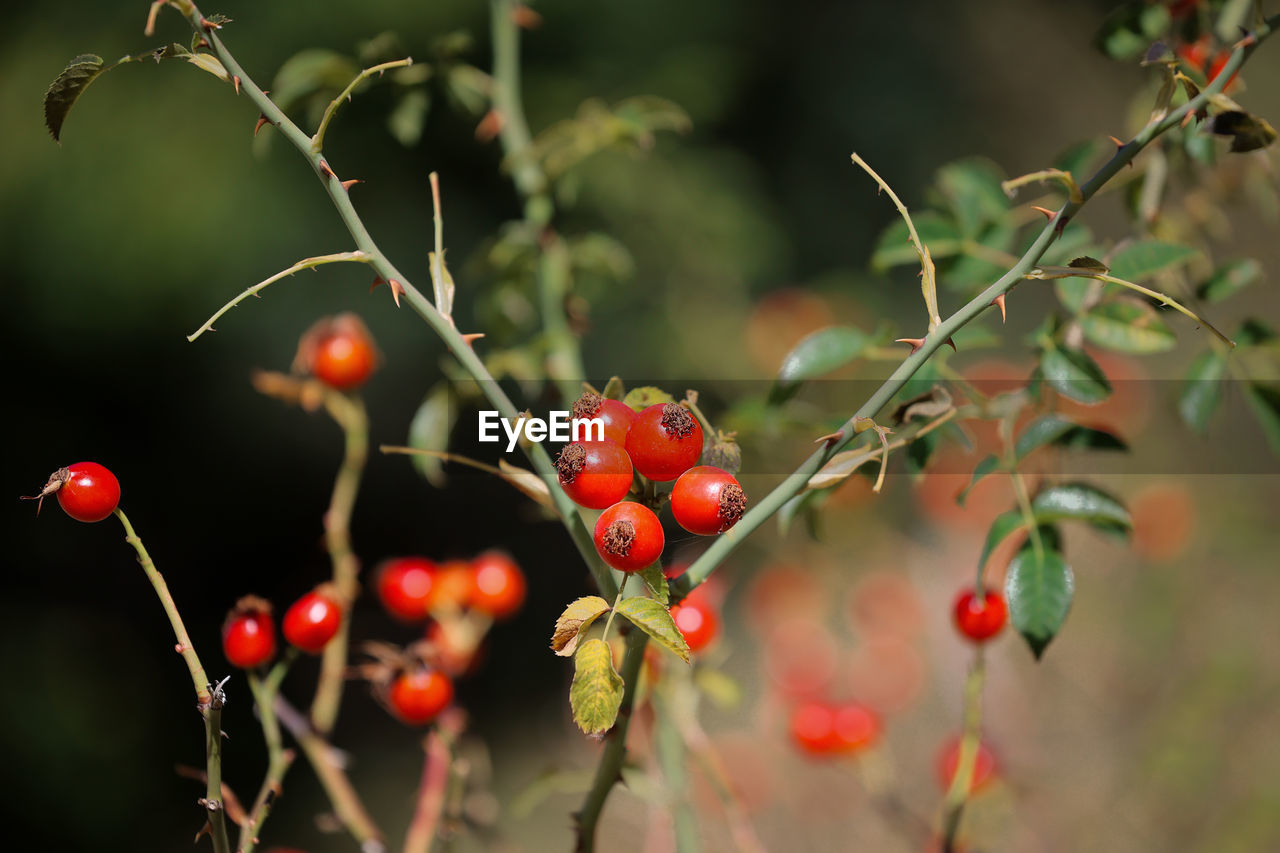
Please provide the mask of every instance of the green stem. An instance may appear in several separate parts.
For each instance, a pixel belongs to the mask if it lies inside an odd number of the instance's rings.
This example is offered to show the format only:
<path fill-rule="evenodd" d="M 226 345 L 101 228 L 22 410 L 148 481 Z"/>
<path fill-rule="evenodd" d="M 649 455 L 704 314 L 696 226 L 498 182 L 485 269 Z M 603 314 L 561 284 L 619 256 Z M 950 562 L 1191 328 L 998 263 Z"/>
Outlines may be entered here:
<path fill-rule="evenodd" d="M 226 827 L 225 804 L 222 797 L 221 764 L 222 744 L 221 716 L 224 699 L 220 686 L 214 691 L 209 705 L 204 707 L 206 735 L 206 795 L 203 803 L 207 811 L 211 839 L 215 853 L 231 853 Z"/>
<path fill-rule="evenodd" d="M 626 740 L 632 715 L 636 691 L 648 636 L 642 631 L 633 629 L 627 637 L 627 645 L 620 673 L 625 685 L 617 721 L 605 736 L 606 742 L 589 790 L 577 818 L 578 826 L 578 852 L 591 853 L 595 850 L 595 833 L 605 802 L 615 783 L 619 780 L 626 753 Z"/>
<path fill-rule="evenodd" d="M 531 155 L 532 136 L 524 114 L 521 96 L 521 71 L 519 30 L 514 17 L 515 0 L 491 0 L 491 31 L 493 46 L 493 82 L 492 97 L 493 105 L 501 117 L 500 141 L 511 168 L 516 188 L 527 203 L 538 198 L 547 200 L 548 182 L 536 160 Z M 533 216 L 536 225 L 545 225 L 549 220 L 549 210 L 546 216 Z"/>
<path fill-rule="evenodd" d="M 944 799 L 943 832 L 943 852 L 950 853 L 955 850 L 955 843 L 964 809 L 969 796 L 980 743 L 981 714 L 982 710 L 981 700 L 985 675 L 985 667 L 981 649 L 979 649 L 965 682 L 964 695 L 964 726 L 958 756 L 956 769 Z"/>
<path fill-rule="evenodd" d="M 656 690 L 652 695 L 655 722 L 654 747 L 663 778 L 665 791 L 669 801 L 674 829 L 676 853 L 698 853 L 701 847 L 699 839 L 696 815 L 688 790 L 688 776 L 685 764 L 685 744 L 673 712 Z"/>
<path fill-rule="evenodd" d="M 326 408 L 343 431 L 345 443 L 343 461 L 336 478 L 329 507 L 324 516 L 325 540 L 332 564 L 333 581 L 343 605 L 342 621 L 338 633 L 324 648 L 318 682 L 310 713 L 312 724 L 318 732 L 327 736 L 333 729 L 340 707 L 347 663 L 351 608 L 358 594 L 359 561 L 351 547 L 350 522 L 368 454 L 368 418 L 361 399 L 336 392 L 325 394 Z"/>
<path fill-rule="evenodd" d="M 833 455 L 851 442 L 855 434 L 853 425 L 859 418 L 872 417 L 880 411 L 938 349 L 960 329 L 991 307 L 996 297 L 1006 293 L 1029 274 L 1052 243 L 1059 232 L 1101 188 L 1135 158 L 1147 145 L 1164 132 L 1179 125 L 1185 116 L 1205 106 L 1212 95 L 1220 92 L 1229 77 L 1270 33 L 1280 16 L 1270 18 L 1257 35 L 1257 41 L 1234 51 L 1218 77 L 1197 96 L 1159 121 L 1146 126 L 1131 140 L 1118 148 L 1112 158 L 1080 188 L 1080 200 L 1066 202 L 1048 223 L 1013 267 L 985 290 L 927 334 L 921 346 L 904 360 L 891 375 L 849 419 L 840 430 L 840 436 L 814 453 L 742 517 L 736 525 L 718 537 L 675 584 L 674 592 L 682 596 L 707 579 L 739 544 L 803 489 L 808 481 Z"/>
<path fill-rule="evenodd" d="M 252 853 L 259 842 L 261 828 L 282 790 L 283 779 L 295 758 L 295 752 L 284 748 L 281 732 L 274 705 L 279 684 L 293 656 L 289 654 L 276 665 L 264 680 L 257 672 L 249 672 L 249 683 L 259 717 L 268 754 L 268 766 L 264 779 L 249 815 L 248 822 L 242 827 L 237 848 L 238 853 Z"/>

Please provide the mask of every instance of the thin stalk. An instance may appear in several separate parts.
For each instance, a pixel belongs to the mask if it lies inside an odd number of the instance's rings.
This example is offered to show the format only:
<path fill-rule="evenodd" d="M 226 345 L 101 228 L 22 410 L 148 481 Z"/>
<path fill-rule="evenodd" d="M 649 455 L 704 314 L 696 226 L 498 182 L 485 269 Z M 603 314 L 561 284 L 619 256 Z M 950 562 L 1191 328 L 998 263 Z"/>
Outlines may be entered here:
<path fill-rule="evenodd" d="M 284 747 L 279 723 L 275 711 L 275 696 L 291 655 L 276 665 L 265 679 L 255 672 L 249 673 L 249 683 L 261 725 L 268 754 L 268 766 L 264 779 L 249 815 L 248 822 L 242 827 L 237 847 L 238 853 L 252 853 L 258 844 L 262 826 L 268 816 L 275 801 L 281 795 L 283 779 L 296 757 L 294 751 Z"/>
<path fill-rule="evenodd" d="M 676 853 L 697 853 L 701 849 L 696 814 L 688 790 L 688 776 L 685 764 L 685 742 L 674 718 L 674 712 L 656 690 L 651 698 L 654 708 L 654 746 L 669 803 L 674 830 Z"/>
<path fill-rule="evenodd" d="M 424 738 L 424 762 L 415 811 L 406 835 L 403 853 L 429 853 L 439 831 L 440 822 L 445 806 L 453 764 L 453 744 L 461 732 L 462 716 L 457 714 L 442 718 L 439 724 Z"/>
<path fill-rule="evenodd" d="M 324 136 L 334 115 L 343 102 L 349 101 L 355 89 L 361 82 L 375 74 L 380 75 L 388 70 L 412 65 L 412 58 L 407 58 L 387 62 L 364 69 L 358 74 L 353 79 L 339 95 L 332 100 L 326 108 L 318 127 L 311 141 L 311 147 L 313 151 L 318 153 L 323 147 Z"/>
<path fill-rule="evenodd" d="M 943 853 L 953 853 L 964 808 L 970 793 L 981 737 L 982 694 L 985 675 L 985 667 L 981 649 L 979 649 L 965 682 L 964 693 L 964 723 L 956 769 L 945 796 L 943 806 Z"/>
<path fill-rule="evenodd" d="M 203 802 L 207 812 L 209 829 L 214 853 L 231 853 L 226 824 L 225 804 L 222 798 L 221 764 L 222 744 L 221 716 L 224 699 L 220 684 L 213 694 L 209 705 L 203 708 L 206 731 L 206 795 Z"/>

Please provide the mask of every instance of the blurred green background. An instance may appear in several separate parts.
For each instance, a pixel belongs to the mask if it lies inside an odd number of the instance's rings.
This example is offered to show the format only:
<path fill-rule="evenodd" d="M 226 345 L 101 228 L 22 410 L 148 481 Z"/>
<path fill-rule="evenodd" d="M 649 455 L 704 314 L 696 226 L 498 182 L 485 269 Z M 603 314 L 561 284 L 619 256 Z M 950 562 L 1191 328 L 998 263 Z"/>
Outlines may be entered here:
<path fill-rule="evenodd" d="M 70 57 L 88 51 L 110 58 L 191 37 L 176 13 L 164 11 L 156 38 L 141 35 L 147 4 L 73 1 L 13 8 L 0 39 L 5 71 L 0 78 L 0 220 L 6 255 L 0 337 L 13 369 L 2 479 L 12 497 L 33 492 L 55 468 L 84 458 L 103 462 L 121 477 L 125 506 L 169 582 L 210 669 L 224 671 L 216 640 L 223 613 L 245 591 L 286 604 L 328 572 L 319 529 L 341 443 L 333 424 L 256 395 L 247 381 L 251 368 L 287 369 L 299 336 L 318 316 L 353 309 L 370 325 L 386 360 L 367 390 L 375 443 L 404 443 L 410 418 L 438 375 L 442 348 L 416 316 L 369 289 L 365 270 L 335 266 L 284 281 L 222 318 L 217 332 L 189 345 L 184 338 L 234 293 L 303 257 L 351 248 L 346 234 L 306 166 L 285 144 L 251 145 L 256 110 L 211 77 L 179 63 L 125 65 L 96 82 L 66 122 L 61 148 L 43 130 L 40 96 Z M 543 0 L 543 27 L 525 36 L 525 101 L 534 132 L 573 113 L 585 98 L 657 94 L 685 107 L 694 125 L 688 136 L 662 135 L 650 156 L 606 153 L 585 164 L 557 222 L 565 233 L 608 231 L 632 252 L 634 276 L 591 292 L 591 326 L 582 343 L 590 377 L 768 380 L 793 337 L 819 321 L 920 327 L 919 289 L 909 268 L 873 276 L 865 259 L 894 210 L 847 158 L 856 149 L 914 206 L 938 166 L 965 155 L 989 157 L 1011 176 L 1042 167 L 1071 142 L 1125 132 L 1145 72 L 1101 57 L 1089 41 L 1112 4 L 1103 2 L 867 3 L 670 2 L 604 4 Z M 1010 636 L 992 653 L 988 729 L 1003 748 L 1006 781 L 971 817 L 986 850 L 1263 850 L 1280 848 L 1280 635 L 1275 629 L 1276 478 L 1274 465 L 1251 423 L 1223 418 L 1204 441 L 1176 425 L 1166 383 L 1154 382 L 1141 471 L 1173 470 L 1194 520 L 1151 536 L 1190 535 L 1179 551 L 1138 554 L 1072 538 L 1080 591 L 1065 633 L 1038 668 Z M 0 622 L 5 674 L 0 713 L 8 831 L 51 849 L 181 850 L 198 826 L 199 785 L 176 778 L 173 765 L 201 763 L 201 728 L 162 615 L 113 522 L 89 527 L 15 501 L 1 523 L 8 550 Z M 730 565 L 724 668 L 743 684 L 742 704 L 707 718 L 735 773 L 778 781 L 751 808 L 769 848 L 918 850 L 873 809 L 850 773 L 806 764 L 787 752 L 760 624 L 743 617 L 747 576 L 780 562 L 807 567 L 824 593 L 817 618 L 844 654 L 863 652 L 875 633 L 856 617 L 858 581 L 877 571 L 905 579 L 921 624 L 891 636 L 908 645 L 921 684 L 890 722 L 890 755 L 904 799 L 928 821 L 937 805 L 930 764 L 935 745 L 956 726 L 965 653 L 945 619 L 947 601 L 971 571 L 982 523 L 925 514 L 906 476 L 893 476 L 881 502 L 847 501 L 822 546 L 765 532 Z M 521 498 L 490 480 L 458 474 L 446 492 L 429 487 L 402 458 L 374 455 L 353 526 L 356 547 L 367 566 L 392 555 L 468 556 L 494 544 L 514 552 L 532 579 L 529 605 L 495 633 L 485 669 L 459 693 L 491 751 L 495 792 L 504 804 L 544 770 L 591 767 L 593 748 L 575 734 L 564 706 L 570 668 L 544 649 L 556 613 L 588 583 L 559 527 L 533 523 Z M 519 208 L 496 147 L 474 140 L 475 119 L 436 99 L 420 143 L 402 147 L 384 128 L 390 100 L 375 86 L 344 108 L 329 135 L 329 158 L 341 176 L 364 179 L 352 197 L 383 249 L 424 286 L 432 218 L 427 173 L 440 172 L 462 328 L 478 328 L 467 263 Z M 263 87 L 288 57 L 307 46 L 352 52 L 357 41 L 393 30 L 414 57 L 455 29 L 475 35 L 469 61 L 489 67 L 487 3 L 227 2 L 225 41 Z M 417 740 L 353 687 L 335 740 L 358 756 L 352 775 L 395 840 L 408 819 L 421 758 Z M 576 795 L 554 795 L 525 816 L 505 810 L 497 828 L 459 843 L 459 849 L 567 850 Z M 266 838 L 310 850 L 351 849 L 345 838 L 319 834 L 320 790 L 300 763 Z M 226 778 L 247 798 L 265 765 L 246 687 L 232 678 Z M 1280 112 L 1280 47 L 1267 45 L 1248 68 L 1246 104 L 1274 121 Z M 1274 224 L 1240 207 L 1225 246 L 1278 270 Z M 621 849 L 635 849 L 652 820 L 637 792 L 617 791 L 605 830 Z M 1030 290 L 1011 299 L 1011 342 L 1031 328 L 1053 300 Z M 412 640 L 366 600 L 356 609 L 356 636 Z M 1172 378 L 1201 341 L 1182 323 L 1178 352 L 1143 364 L 1154 379 Z M 1095 233 L 1118 240 L 1129 232 L 1117 203 L 1106 198 L 1086 213 Z M 1270 282 L 1240 308 L 1276 318 L 1280 307 Z M 1131 498 L 1153 483 L 1138 475 L 1109 484 Z M 312 675 L 302 666 L 287 691 L 305 698 Z M 723 830 L 710 827 L 707 846 L 727 850 Z"/>

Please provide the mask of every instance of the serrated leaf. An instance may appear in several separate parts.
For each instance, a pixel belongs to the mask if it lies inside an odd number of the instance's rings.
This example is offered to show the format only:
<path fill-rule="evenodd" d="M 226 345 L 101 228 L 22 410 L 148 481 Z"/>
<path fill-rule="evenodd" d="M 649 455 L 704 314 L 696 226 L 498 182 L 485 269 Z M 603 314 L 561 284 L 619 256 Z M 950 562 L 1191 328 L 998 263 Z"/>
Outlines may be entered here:
<path fill-rule="evenodd" d="M 597 596 L 587 596 L 578 599 L 568 605 L 557 620 L 550 645 L 555 654 L 566 657 L 573 656 L 582 635 L 598 617 L 608 612 L 611 608 L 609 602 Z"/>
<path fill-rule="evenodd" d="M 1041 353 L 1040 372 L 1044 381 L 1061 394 L 1079 402 L 1092 405 L 1102 402 L 1111 394 L 1111 386 L 1103 371 L 1091 357 L 1081 350 L 1064 349 L 1051 344 Z"/>
<path fill-rule="evenodd" d="M 441 451 L 447 450 L 449 437 L 457 417 L 457 404 L 449 383 L 439 383 L 432 389 L 415 414 L 409 426 L 409 445 L 417 449 Z M 413 465 L 433 486 L 442 487 L 445 481 L 443 469 L 444 460 L 437 456 L 415 454 L 412 458 Z"/>
<path fill-rule="evenodd" d="M 996 517 L 990 527 L 978 563 L 979 571 L 984 567 L 992 552 L 1013 533 L 1026 529 L 1027 525 L 1021 513 L 1015 510 L 1011 510 Z"/>
<path fill-rule="evenodd" d="M 1118 499 L 1090 484 L 1076 482 L 1053 486 L 1039 492 L 1032 500 L 1032 509 L 1038 522 L 1048 524 L 1063 520 L 1074 520 L 1087 522 L 1100 532 L 1115 536 L 1125 536 L 1132 530 L 1132 520 L 1128 511 Z"/>
<path fill-rule="evenodd" d="M 1074 590 L 1073 573 L 1061 555 L 1055 551 L 1046 549 L 1040 555 L 1033 549 L 1023 549 L 1011 561 L 1005 581 L 1005 595 L 1012 624 L 1024 638 L 1038 660 L 1059 631 L 1071 607 Z"/>
<path fill-rule="evenodd" d="M 426 88 L 416 88 L 405 93 L 399 100 L 387 119 L 387 129 L 402 146 L 409 147 L 416 145 L 421 138 L 430 106 L 430 96 Z"/>
<path fill-rule="evenodd" d="M 1004 176 L 1000 169 L 991 161 L 978 158 L 971 158 L 947 164 L 940 169 L 935 178 L 935 187 L 952 211 L 960 233 L 964 237 L 976 238 L 987 225 L 1002 218 L 1009 210 L 1009 200 L 1001 186 Z"/>
<path fill-rule="evenodd" d="M 595 638 L 582 643 L 575 656 L 575 673 L 570 689 L 570 704 L 575 722 L 583 732 L 589 735 L 602 735 L 614 726 L 623 697 L 624 682 L 614 669 L 610 646 L 603 639 Z"/>
<path fill-rule="evenodd" d="M 1199 251 L 1188 246 L 1152 240 L 1148 240 L 1129 245 L 1115 253 L 1111 259 L 1111 276 L 1132 282 L 1137 282 L 1186 263 L 1199 255 Z"/>
<path fill-rule="evenodd" d="M 1080 320 L 1085 337 L 1093 344 L 1113 351 L 1130 354 L 1147 354 L 1166 351 L 1176 346 L 1176 337 L 1168 325 L 1164 323 L 1149 304 L 1126 299 L 1109 301 L 1092 307 Z"/>
<path fill-rule="evenodd" d="M 856 359 L 870 343 L 870 338 L 858 328 L 850 326 L 833 326 L 818 330 L 806 336 L 786 355 L 778 372 L 778 381 L 782 383 L 793 383 L 823 375 L 848 364 Z"/>
<path fill-rule="evenodd" d="M 1109 272 L 1109 268 L 1105 263 L 1090 256 L 1079 256 L 1071 260 L 1067 266 L 1072 269 L 1077 269 L 1085 271 L 1106 274 Z"/>
<path fill-rule="evenodd" d="M 1211 350 L 1202 353 L 1191 363 L 1178 404 L 1178 411 L 1183 421 L 1195 432 L 1204 434 L 1212 416 L 1218 407 L 1222 398 L 1221 380 L 1226 373 L 1227 361 L 1225 356 L 1215 351 Z"/>
<path fill-rule="evenodd" d="M 912 217 L 921 241 L 928 247 L 931 257 L 936 261 L 955 255 L 961 250 L 963 242 L 955 224 L 938 213 L 926 211 Z M 883 231 L 872 254 L 871 263 L 873 270 L 882 272 L 895 266 L 908 264 L 919 265 L 920 259 L 914 247 L 909 240 L 909 232 L 905 223 L 899 218 Z"/>
<path fill-rule="evenodd" d="M 1212 124 L 1212 132 L 1218 135 L 1232 136 L 1231 153 L 1241 153 L 1262 149 L 1270 146 L 1277 138 L 1277 131 L 1267 122 L 1261 118 L 1240 110 L 1232 110 L 1215 115 Z"/>
<path fill-rule="evenodd" d="M 655 599 L 665 606 L 669 604 L 670 596 L 669 587 L 664 573 L 661 567 L 655 563 L 638 572 Z"/>
<path fill-rule="evenodd" d="M 616 614 L 623 616 L 657 642 L 674 653 L 687 663 L 690 659 L 690 650 L 681 631 L 675 624 L 667 607 L 653 599 L 640 596 L 632 596 L 622 600 L 615 609 Z"/>
<path fill-rule="evenodd" d="M 999 467 L 999 459 L 994 455 L 988 455 L 978 462 L 973 471 L 970 481 L 961 492 L 957 494 L 955 500 L 958 505 L 963 506 L 971 490 L 983 479 Z"/>
<path fill-rule="evenodd" d="M 1215 270 L 1212 276 L 1197 288 L 1196 294 L 1199 299 L 1212 303 L 1223 301 L 1261 278 L 1262 268 L 1257 260 L 1250 258 L 1243 258 L 1228 262 Z"/>
<path fill-rule="evenodd" d="M 58 76 L 50 85 L 44 96 L 44 107 L 45 125 L 55 141 L 60 142 L 61 129 L 66 118 L 72 108 L 87 87 L 110 66 L 105 66 L 102 57 L 91 54 L 82 54 L 72 59 Z"/>
<path fill-rule="evenodd" d="M 1280 456 L 1280 388 L 1253 383 L 1248 387 L 1246 397 L 1263 431 L 1273 455 Z"/>
<path fill-rule="evenodd" d="M 623 402 L 634 410 L 638 412 L 652 405 L 663 403 L 673 402 L 674 398 L 667 392 L 659 388 L 651 386 L 642 386 L 629 390 L 623 398 Z"/>

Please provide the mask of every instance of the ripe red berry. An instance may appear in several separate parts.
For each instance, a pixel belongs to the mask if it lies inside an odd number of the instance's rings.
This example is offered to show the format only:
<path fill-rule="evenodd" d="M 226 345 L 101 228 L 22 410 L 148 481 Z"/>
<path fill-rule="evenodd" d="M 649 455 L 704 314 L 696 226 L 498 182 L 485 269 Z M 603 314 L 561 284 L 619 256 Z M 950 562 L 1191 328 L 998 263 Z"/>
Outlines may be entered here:
<path fill-rule="evenodd" d="M 413 725 L 422 725 L 432 722 L 452 701 L 454 690 L 451 680 L 437 669 L 415 668 L 401 673 L 392 683 L 388 695 L 388 701 L 393 712 L 403 722 Z"/>
<path fill-rule="evenodd" d="M 418 622 L 426 619 L 436 583 L 437 567 L 433 561 L 423 557 L 407 557 L 394 560 L 386 564 L 378 575 L 377 594 L 385 609 L 393 616 L 405 622 Z"/>
<path fill-rule="evenodd" d="M 857 751 L 870 746 L 876 741 L 880 732 L 880 722 L 876 714 L 863 705 L 851 702 L 836 708 L 833 723 L 833 727 L 840 751 L 848 753 Z"/>
<path fill-rule="evenodd" d="M 825 756 L 835 754 L 852 754 L 873 744 L 879 736 L 880 728 L 879 720 L 873 712 L 856 702 L 835 706 L 820 702 L 807 702 L 797 707 L 792 714 L 791 723 L 792 738 L 801 749 L 815 756 Z"/>
<path fill-rule="evenodd" d="M 441 564 L 435 579 L 435 585 L 431 598 L 430 609 L 434 611 L 457 611 L 467 606 L 475 597 L 475 574 L 471 562 L 466 560 L 450 560 Z"/>
<path fill-rule="evenodd" d="M 644 476 L 655 481 L 672 481 L 696 464 L 702 453 L 703 443 L 703 432 L 696 419 L 687 409 L 675 403 L 654 404 L 640 412 L 628 432 L 625 446 L 635 468 Z"/>
<path fill-rule="evenodd" d="M 223 626 L 222 637 L 224 654 L 229 663 L 241 669 L 251 669 L 261 666 L 273 659 L 276 653 L 276 641 L 274 624 L 269 603 L 253 596 L 246 596 L 240 600 L 228 615 Z"/>
<path fill-rule="evenodd" d="M 619 443 L 607 441 L 575 442 L 564 446 L 556 462 L 559 482 L 566 493 L 576 504 L 593 509 L 604 509 L 623 499 L 633 484 L 632 462 L 626 451 Z"/>
<path fill-rule="evenodd" d="M 488 551 L 476 557 L 472 564 L 473 581 L 469 603 L 472 609 L 485 613 L 496 619 L 503 619 L 516 613 L 524 602 L 526 591 L 526 581 L 520 568 L 510 556 L 498 551 Z"/>
<path fill-rule="evenodd" d="M 83 522 L 95 522 L 103 520 L 114 512 L 118 505 L 121 491 L 118 480 L 106 467 L 94 462 L 79 462 L 54 472 L 39 494 L 25 499 L 38 499 L 37 514 L 48 495 L 56 493 L 59 504 L 70 517 Z"/>
<path fill-rule="evenodd" d="M 961 738 L 956 736 L 944 743 L 938 754 L 936 765 L 937 781 L 944 791 L 950 788 L 959 765 Z M 991 783 L 997 773 L 997 762 L 993 752 L 980 740 L 974 764 L 969 791 L 974 794 Z"/>
<path fill-rule="evenodd" d="M 986 590 L 982 601 L 977 600 L 973 588 L 962 590 L 955 600 L 953 611 L 955 625 L 964 636 L 976 643 L 983 643 L 999 633 L 1007 620 L 1007 606 L 1003 596 L 999 592 Z"/>
<path fill-rule="evenodd" d="M 714 608 L 695 592 L 678 605 L 671 609 L 671 616 L 683 635 L 690 650 L 696 653 L 709 646 L 719 633 L 719 618 Z"/>
<path fill-rule="evenodd" d="M 674 518 L 686 531 L 702 535 L 714 535 L 730 528 L 741 518 L 747 504 L 747 496 L 735 477 L 724 470 L 709 466 L 696 466 L 682 473 L 671 491 L 671 507 Z"/>
<path fill-rule="evenodd" d="M 332 318 L 323 318 L 311 327 L 301 338 L 294 364 L 295 368 L 308 372 L 329 386 L 341 391 L 350 391 L 364 384 L 378 365 L 378 354 L 371 335 L 361 320 L 355 314 L 345 313 Z"/>
<path fill-rule="evenodd" d="M 621 401 L 605 398 L 598 394 L 586 391 L 572 406 L 572 419 L 597 419 L 604 422 L 603 439 L 615 442 L 620 446 L 625 444 L 627 432 L 637 416 L 636 411 Z M 597 440 L 595 430 L 582 434 L 585 440 Z"/>
<path fill-rule="evenodd" d="M 640 571 L 660 558 L 665 542 L 665 537 L 661 523 L 653 512 L 641 504 L 623 500 L 606 509 L 599 517 L 595 526 L 593 539 L 598 552 L 604 561 L 614 568 L 626 572 Z"/>
<path fill-rule="evenodd" d="M 318 588 L 302 596 L 285 613 L 282 628 L 285 639 L 300 650 L 312 654 L 319 654 L 338 632 L 342 623 L 343 607 L 334 597 Z"/>

